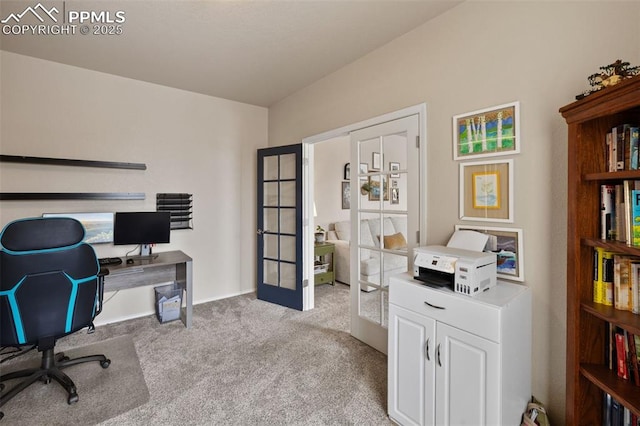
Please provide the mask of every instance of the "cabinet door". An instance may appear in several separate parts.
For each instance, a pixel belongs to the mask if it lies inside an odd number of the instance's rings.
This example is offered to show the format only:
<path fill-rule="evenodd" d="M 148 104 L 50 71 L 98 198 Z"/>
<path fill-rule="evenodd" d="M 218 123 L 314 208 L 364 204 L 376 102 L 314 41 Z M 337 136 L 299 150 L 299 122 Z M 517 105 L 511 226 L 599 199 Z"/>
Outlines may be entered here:
<path fill-rule="evenodd" d="M 432 319 L 394 305 L 390 303 L 389 308 L 388 387 L 388 406 L 389 416 L 398 423 L 404 425 L 434 425 L 435 417 L 434 405 L 435 385 L 434 369 L 435 363 L 435 343 L 436 322 Z"/>
<path fill-rule="evenodd" d="M 472 425 L 476 426 L 500 424 L 500 399 L 499 344 L 442 323 L 437 323 L 436 372 L 437 393 L 436 398 L 436 424 L 441 425 Z"/>

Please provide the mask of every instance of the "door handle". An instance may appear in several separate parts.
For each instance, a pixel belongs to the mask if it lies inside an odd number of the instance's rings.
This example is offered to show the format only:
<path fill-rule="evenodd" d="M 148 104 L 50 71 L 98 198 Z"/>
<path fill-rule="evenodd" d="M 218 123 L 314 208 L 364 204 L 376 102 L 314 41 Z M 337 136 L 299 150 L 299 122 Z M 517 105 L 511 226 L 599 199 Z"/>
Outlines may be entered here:
<path fill-rule="evenodd" d="M 423 302 L 430 307 L 437 309 L 443 310 L 447 309 L 445 307 L 441 307 L 441 306 L 434 305 L 426 301 Z"/>
<path fill-rule="evenodd" d="M 269 232 L 269 230 L 266 230 L 258 229 L 257 232 L 258 235 L 261 235 Z"/>
<path fill-rule="evenodd" d="M 426 358 L 429 362 L 430 361 L 429 348 L 430 337 L 429 339 L 428 337 L 425 343 L 425 352 Z"/>
<path fill-rule="evenodd" d="M 436 357 L 437 355 L 437 361 L 439 366 L 442 366 L 441 362 L 440 351 L 440 344 L 438 344 L 437 347 L 437 352 Z"/>

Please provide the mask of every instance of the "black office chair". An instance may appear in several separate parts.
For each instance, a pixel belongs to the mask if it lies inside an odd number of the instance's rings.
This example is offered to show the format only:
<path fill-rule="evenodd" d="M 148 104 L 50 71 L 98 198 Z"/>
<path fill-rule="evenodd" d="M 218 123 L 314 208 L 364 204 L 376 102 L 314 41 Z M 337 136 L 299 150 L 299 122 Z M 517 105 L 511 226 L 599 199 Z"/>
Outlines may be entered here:
<path fill-rule="evenodd" d="M 0 374 L 0 389 L 4 391 L 5 381 L 27 377 L 0 395 L 0 407 L 30 385 L 37 381 L 48 383 L 53 379 L 67 390 L 69 404 L 78 402 L 78 395 L 74 382 L 60 370 L 76 364 L 97 361 L 105 369 L 111 364 L 103 354 L 70 359 L 62 353 L 54 354 L 55 340 L 86 327 L 93 331 L 93 319 L 102 309 L 103 280 L 95 253 L 91 246 L 82 242 L 85 232 L 80 222 L 70 218 L 55 217 L 23 219 L 9 223 L 0 234 L 0 346 L 5 347 L 35 345 L 42 354 L 41 367 Z"/>

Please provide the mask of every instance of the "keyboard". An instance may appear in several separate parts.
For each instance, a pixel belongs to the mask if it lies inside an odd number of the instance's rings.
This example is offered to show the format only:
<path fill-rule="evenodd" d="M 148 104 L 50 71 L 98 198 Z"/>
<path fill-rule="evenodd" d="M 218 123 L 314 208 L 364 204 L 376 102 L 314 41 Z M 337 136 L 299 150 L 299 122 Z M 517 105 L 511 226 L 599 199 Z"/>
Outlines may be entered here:
<path fill-rule="evenodd" d="M 118 257 L 108 257 L 106 258 L 102 258 L 98 259 L 99 265 L 102 266 L 118 265 L 122 263 L 122 259 Z"/>

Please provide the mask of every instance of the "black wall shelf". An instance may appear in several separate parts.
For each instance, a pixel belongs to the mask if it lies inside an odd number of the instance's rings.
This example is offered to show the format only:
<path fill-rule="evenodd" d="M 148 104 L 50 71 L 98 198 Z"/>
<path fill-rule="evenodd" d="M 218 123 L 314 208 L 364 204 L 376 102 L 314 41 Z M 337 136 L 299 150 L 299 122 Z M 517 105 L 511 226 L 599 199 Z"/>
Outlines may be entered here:
<path fill-rule="evenodd" d="M 142 170 L 146 170 L 146 164 L 142 163 L 115 162 L 90 160 L 68 159 L 41 157 L 22 156 L 12 155 L 0 155 L 0 162 L 22 163 L 67 166 L 85 167 L 108 168 Z"/>
<path fill-rule="evenodd" d="M 8 193 L 0 193 L 0 200 L 54 200 L 145 200 L 145 193 L 54 193 L 50 192 L 44 193 Z"/>

